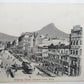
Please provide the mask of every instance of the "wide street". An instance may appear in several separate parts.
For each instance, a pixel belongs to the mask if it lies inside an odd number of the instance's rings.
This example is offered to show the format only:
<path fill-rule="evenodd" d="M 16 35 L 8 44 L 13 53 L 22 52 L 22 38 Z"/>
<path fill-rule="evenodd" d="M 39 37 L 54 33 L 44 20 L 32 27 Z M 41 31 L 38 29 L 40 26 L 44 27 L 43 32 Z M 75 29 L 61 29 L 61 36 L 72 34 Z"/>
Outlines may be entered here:
<path fill-rule="evenodd" d="M 24 73 L 26 72 L 22 69 L 18 70 L 15 72 L 14 71 L 15 77 L 16 78 L 24 78 L 22 77 L 27 78 L 25 77 L 30 78 L 43 77 L 48 77 L 45 73 L 41 72 L 41 71 L 34 66 L 38 65 L 38 63 L 35 63 L 31 62 L 31 66 L 34 68 L 35 67 L 34 72 L 33 70 L 32 74 L 30 74 Z M 2 59 L 4 66 L 4 68 L 1 68 L 0 76 L 1 75 L 3 77 L 12 77 L 9 75 L 7 75 L 6 70 L 7 70 L 7 66 L 9 66 L 10 65 L 11 67 L 11 64 L 15 63 L 12 61 L 13 59 L 18 60 L 15 62 L 18 64 L 17 62 L 18 62 L 20 61 L 11 54 L 7 51 L 6 50 L 3 54 L 2 52 L 2 57 L 3 55 Z M 8 58 L 9 58 L 9 59 L 8 60 Z M 10 58 L 11 58 L 11 59 L 10 60 Z M 6 68 L 5 69 L 5 67 L 6 67 Z"/>
<path fill-rule="evenodd" d="M 28 74 L 23 71 L 25 70 L 19 70 L 15 73 L 15 77 L 22 77 L 20 76 L 30 78 L 43 77 L 49 77 L 44 73 L 42 72 L 38 69 L 36 67 L 32 74 Z M 38 75 L 38 73 L 39 73 L 39 74 Z"/>

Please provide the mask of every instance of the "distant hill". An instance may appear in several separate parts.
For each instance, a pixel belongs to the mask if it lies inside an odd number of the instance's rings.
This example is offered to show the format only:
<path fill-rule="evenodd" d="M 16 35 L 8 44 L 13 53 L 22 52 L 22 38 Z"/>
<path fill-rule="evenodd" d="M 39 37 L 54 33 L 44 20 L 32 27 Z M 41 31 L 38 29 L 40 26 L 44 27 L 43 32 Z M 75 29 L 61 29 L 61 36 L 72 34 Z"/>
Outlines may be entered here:
<path fill-rule="evenodd" d="M 0 33 L 0 41 L 6 42 L 7 41 L 12 41 L 17 39 L 17 37 L 9 35 L 2 33 Z"/>
<path fill-rule="evenodd" d="M 52 38 L 57 38 L 62 39 L 70 37 L 68 36 L 70 35 L 62 31 L 55 27 L 56 26 L 52 23 L 51 23 L 47 25 L 40 30 L 35 32 L 38 33 L 37 39 L 38 38 L 42 35 L 47 35 L 47 37 Z M 8 41 L 12 41 L 17 39 L 18 37 L 13 36 L 2 33 L 0 33 L 0 41 L 5 41 L 3 42 Z"/>
<path fill-rule="evenodd" d="M 49 24 L 41 29 L 42 30 L 36 31 L 38 32 L 38 36 L 43 35 L 47 35 L 47 37 L 52 38 L 60 38 L 61 39 L 70 37 L 68 36 L 70 35 L 62 31 L 55 27 L 56 26 L 52 23 L 51 23 Z"/>

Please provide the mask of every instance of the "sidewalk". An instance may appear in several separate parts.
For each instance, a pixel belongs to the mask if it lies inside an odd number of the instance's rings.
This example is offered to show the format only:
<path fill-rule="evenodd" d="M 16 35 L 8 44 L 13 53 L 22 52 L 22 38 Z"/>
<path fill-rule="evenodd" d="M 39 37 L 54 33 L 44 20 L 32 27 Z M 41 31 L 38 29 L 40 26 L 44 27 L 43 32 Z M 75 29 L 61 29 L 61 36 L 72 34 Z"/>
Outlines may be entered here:
<path fill-rule="evenodd" d="M 38 66 L 36 66 L 38 69 L 51 77 L 56 77 L 56 74 L 54 74 L 51 72 L 47 70 L 42 67 Z"/>

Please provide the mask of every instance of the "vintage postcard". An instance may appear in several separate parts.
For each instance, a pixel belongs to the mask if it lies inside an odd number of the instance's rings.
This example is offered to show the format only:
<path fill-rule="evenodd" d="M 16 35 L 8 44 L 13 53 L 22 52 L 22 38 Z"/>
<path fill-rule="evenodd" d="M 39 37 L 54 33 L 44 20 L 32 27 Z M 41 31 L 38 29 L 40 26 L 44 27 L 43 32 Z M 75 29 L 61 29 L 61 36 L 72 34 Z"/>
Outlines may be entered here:
<path fill-rule="evenodd" d="M 84 81 L 84 65 L 83 60 L 84 62 L 83 51 L 83 38 L 84 18 L 84 4 L 72 3 L 74 4 L 65 3 L 67 4 L 61 3 L 60 4 L 54 3 L 0 3 L 0 82 L 21 82 L 40 81 L 71 81 L 69 82 L 76 81 Z"/>

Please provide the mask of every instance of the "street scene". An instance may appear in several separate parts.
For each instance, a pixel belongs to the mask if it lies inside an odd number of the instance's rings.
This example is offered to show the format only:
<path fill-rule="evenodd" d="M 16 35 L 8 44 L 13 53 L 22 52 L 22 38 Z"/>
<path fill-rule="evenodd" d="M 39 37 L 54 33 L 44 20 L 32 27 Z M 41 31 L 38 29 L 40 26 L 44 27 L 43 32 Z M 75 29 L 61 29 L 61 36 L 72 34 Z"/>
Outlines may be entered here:
<path fill-rule="evenodd" d="M 1 48 L 0 51 L 0 55 L 1 61 L 0 59 L 1 66 L 0 64 L 1 69 L 0 74 L 4 75 L 4 74 L 8 77 L 12 77 L 12 78 L 20 76 L 24 77 L 29 76 L 30 78 L 35 76 L 46 77 L 50 77 L 65 76 L 79 76 L 80 74 L 80 64 L 82 49 L 81 44 L 82 46 L 82 27 L 80 25 L 75 25 L 71 31 L 71 34 L 68 35 L 68 37 L 64 38 L 63 37 L 58 39 L 59 38 L 52 37 L 48 37 L 50 36 L 46 33 L 48 35 L 43 35 L 39 36 L 39 33 L 33 32 L 34 33 L 25 32 L 27 33 L 22 33 L 21 36 L 19 36 L 17 40 L 15 40 L 12 42 L 3 43 L 2 41 L 0 44 Z M 52 28 L 56 27 L 52 23 L 46 26 L 47 30 L 49 30 L 51 29 L 53 31 L 51 28 Z M 45 31 L 45 28 L 44 29 Z"/>
<path fill-rule="evenodd" d="M 30 79 L 32 76 L 35 76 L 38 75 L 38 76 L 46 76 L 47 77 L 48 75 L 44 73 L 34 66 L 37 66 L 38 64 L 37 63 L 31 63 L 32 69 L 31 70 L 33 71 L 29 73 L 27 73 L 27 71 L 22 68 L 22 63 L 23 61 L 20 61 L 11 54 L 9 53 L 8 50 L 4 50 L 4 53 L 1 55 L 5 57 L 2 60 L 4 60 L 4 64 L 3 65 L 4 65 L 5 69 L 4 68 L 1 68 L 1 71 L 0 74 L 2 76 L 4 77 L 4 74 L 5 76 L 10 78 L 10 77 L 20 77 L 21 75 L 22 77 L 27 77 L 28 76 Z M 16 64 L 19 66 L 16 68 L 16 66 L 12 69 L 12 66 L 10 66 Z M 9 55 L 12 59 L 7 60 L 8 58 L 5 58 L 6 56 L 8 57 Z M 12 70 L 7 72 L 7 69 L 9 69 L 10 68 Z M 24 59 L 24 61 L 26 61 L 27 63 L 29 62 L 28 60 Z M 18 70 L 15 70 L 15 68 Z M 22 59 L 23 60 L 21 57 L 20 59 Z M 19 67 L 20 69 L 18 69 Z M 12 59 L 14 59 L 12 60 Z M 9 61 L 7 62 L 7 61 Z M 7 64 L 5 65 L 5 64 Z M 12 74 L 11 73 L 12 72 Z M 7 60 L 7 61 L 6 61 Z M 14 61 L 14 62 L 13 62 Z M 26 67 L 25 67 L 26 68 Z M 13 70 L 14 69 L 14 70 Z"/>
<path fill-rule="evenodd" d="M 81 62 L 82 58 L 82 54 L 83 50 L 82 51 L 83 41 L 83 34 L 84 20 L 83 15 L 84 17 L 84 10 L 83 6 L 74 4 L 74 5 L 51 4 L 26 4 L 14 3 L 16 4 L 4 3 L 5 4 L 0 3 L 0 50 L 0 76 L 3 80 L 5 77 L 8 81 L 8 79 L 19 80 L 19 78 L 22 78 L 28 80 L 25 78 L 32 79 L 36 79 L 40 80 L 41 78 L 45 80 L 49 79 L 50 77 L 51 82 L 54 78 L 55 79 L 58 81 L 62 80 L 61 76 L 62 77 L 71 78 L 74 80 L 73 78 L 80 77 L 82 73 L 81 69 L 82 67 Z M 64 79 L 65 81 L 69 79 Z"/>

